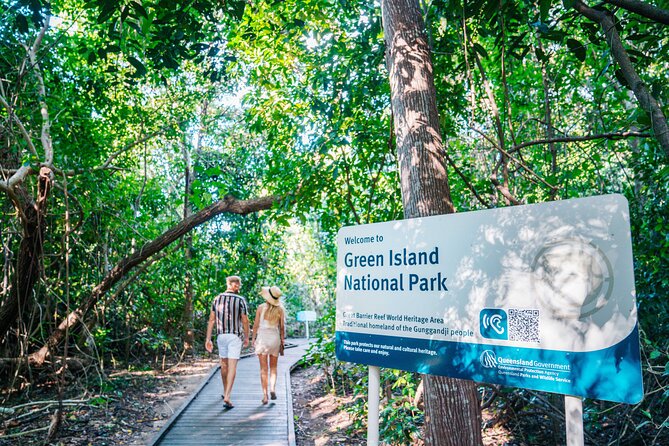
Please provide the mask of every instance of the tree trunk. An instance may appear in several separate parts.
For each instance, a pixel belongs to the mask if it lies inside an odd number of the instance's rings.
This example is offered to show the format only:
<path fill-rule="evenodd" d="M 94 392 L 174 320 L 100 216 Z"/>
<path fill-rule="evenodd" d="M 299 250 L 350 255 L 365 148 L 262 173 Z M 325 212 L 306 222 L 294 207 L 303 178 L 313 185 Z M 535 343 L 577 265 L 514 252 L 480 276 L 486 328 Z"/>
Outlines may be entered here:
<path fill-rule="evenodd" d="M 43 254 L 44 219 L 47 200 L 52 185 L 51 170 L 45 167 L 41 167 L 38 179 L 38 197 L 36 202 L 21 184 L 14 188 L 14 193 L 18 200 L 15 205 L 22 216 L 23 236 L 21 240 L 13 284 L 7 300 L 0 310 L 0 338 L 4 337 L 12 325 L 24 314 L 25 310 L 30 303 L 30 299 L 36 282 L 39 277 Z"/>
<path fill-rule="evenodd" d="M 454 209 L 451 200 L 445 160 L 445 153 L 440 132 L 432 63 L 424 24 L 417 0 L 382 0 L 383 24 L 387 50 L 386 56 L 391 88 L 391 103 L 394 120 L 401 181 L 402 196 L 406 218 L 452 213 Z M 425 385 L 425 437 L 427 445 L 477 446 L 482 445 L 480 408 L 475 383 L 438 376 L 425 375 L 424 379 Z"/>
<path fill-rule="evenodd" d="M 193 239 L 191 234 L 186 234 L 184 259 L 185 265 L 184 290 L 184 299 L 183 320 L 186 330 L 184 341 L 184 351 L 188 353 L 192 351 L 194 344 L 193 309 L 193 292 L 191 266 L 192 259 Z M 191 207 L 189 199 L 191 192 L 191 161 L 186 141 L 184 141 L 183 150 L 185 169 L 184 204 L 183 216 L 185 220 L 191 216 Z"/>

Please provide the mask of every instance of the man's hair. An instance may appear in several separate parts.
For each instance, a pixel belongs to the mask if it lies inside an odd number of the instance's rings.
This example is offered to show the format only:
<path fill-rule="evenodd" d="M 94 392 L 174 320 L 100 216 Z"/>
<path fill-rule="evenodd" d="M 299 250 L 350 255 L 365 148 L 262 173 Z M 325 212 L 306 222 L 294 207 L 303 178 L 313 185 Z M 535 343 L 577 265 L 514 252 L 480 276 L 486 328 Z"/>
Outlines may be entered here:
<path fill-rule="evenodd" d="M 225 281 L 229 284 L 234 283 L 241 284 L 241 279 L 239 276 L 233 275 L 232 276 L 228 276 Z"/>

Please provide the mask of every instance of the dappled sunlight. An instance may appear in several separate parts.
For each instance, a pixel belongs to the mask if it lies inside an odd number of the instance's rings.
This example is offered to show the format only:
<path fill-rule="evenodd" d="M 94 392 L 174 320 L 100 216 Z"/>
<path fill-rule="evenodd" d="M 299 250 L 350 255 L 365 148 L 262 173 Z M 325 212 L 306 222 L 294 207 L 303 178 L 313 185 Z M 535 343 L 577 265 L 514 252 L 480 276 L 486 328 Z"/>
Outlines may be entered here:
<path fill-rule="evenodd" d="M 271 413 L 266 410 L 262 411 L 264 412 L 259 412 L 248 416 L 247 419 L 250 421 L 257 421 L 262 420 L 268 418 L 272 418 L 276 417 Z M 268 408 L 264 408 L 262 409 L 266 409 Z"/>
<path fill-rule="evenodd" d="M 190 394 L 190 392 L 181 390 L 176 390 L 172 391 L 165 391 L 157 393 L 147 392 L 144 394 L 149 397 L 159 399 L 163 399 L 163 400 L 172 398 L 177 397 L 182 397 L 186 396 Z"/>

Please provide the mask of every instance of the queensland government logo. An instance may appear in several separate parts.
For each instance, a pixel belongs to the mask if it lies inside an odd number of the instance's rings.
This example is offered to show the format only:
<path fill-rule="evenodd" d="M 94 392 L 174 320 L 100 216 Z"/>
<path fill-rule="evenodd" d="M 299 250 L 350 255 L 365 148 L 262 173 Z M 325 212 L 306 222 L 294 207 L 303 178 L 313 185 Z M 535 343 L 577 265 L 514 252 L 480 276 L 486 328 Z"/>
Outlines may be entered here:
<path fill-rule="evenodd" d="M 484 350 L 481 354 L 479 358 L 481 364 L 486 368 L 493 368 L 497 367 L 497 360 L 494 351 L 490 350 Z"/>

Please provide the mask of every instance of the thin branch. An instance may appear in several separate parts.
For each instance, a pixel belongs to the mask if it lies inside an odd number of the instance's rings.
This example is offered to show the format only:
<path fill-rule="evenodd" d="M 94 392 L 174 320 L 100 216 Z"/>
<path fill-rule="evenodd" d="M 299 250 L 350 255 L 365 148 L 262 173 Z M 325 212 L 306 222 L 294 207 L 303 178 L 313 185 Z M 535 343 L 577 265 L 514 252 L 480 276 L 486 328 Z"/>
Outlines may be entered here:
<path fill-rule="evenodd" d="M 450 157 L 450 156 L 446 155 L 446 160 L 456 173 L 463 181 L 467 187 L 474 195 L 479 202 L 488 208 L 492 208 L 492 205 L 481 196 L 477 191 L 473 184 L 469 181 L 468 177 L 464 175 L 460 169 Z"/>
<path fill-rule="evenodd" d="M 492 87 L 484 69 L 483 65 L 477 52 L 472 50 L 474 60 L 480 71 L 484 88 L 487 98 L 488 106 L 493 116 L 498 139 L 498 143 L 494 145 L 498 148 L 503 148 L 505 144 L 504 137 L 504 133 L 499 109 L 497 105 Z"/>
<path fill-rule="evenodd" d="M 344 170 L 345 174 L 346 190 L 346 196 L 345 194 L 346 201 L 353 214 L 355 220 L 358 225 L 362 223 L 358 214 L 355 208 L 352 198 L 352 188 L 350 176 L 350 169 L 348 161 L 345 153 L 343 147 L 340 147 L 342 154 Z"/>
<path fill-rule="evenodd" d="M 116 152 L 110 155 L 104 163 L 100 166 L 94 167 L 93 170 L 104 170 L 110 168 L 114 168 L 111 164 L 117 157 L 128 151 L 134 147 L 139 145 L 163 133 L 167 130 L 175 125 L 179 126 L 179 125 L 184 122 L 183 120 L 172 124 L 167 124 L 153 132 L 148 134 L 143 137 L 131 142 L 127 144 L 122 148 Z"/>
<path fill-rule="evenodd" d="M 495 148 L 510 160 L 514 162 L 533 176 L 535 177 L 542 183 L 552 190 L 557 187 L 551 184 L 546 181 L 523 162 L 512 155 L 511 151 L 507 151 L 497 145 Z M 472 127 L 472 131 L 473 130 L 478 133 L 485 138 L 485 139 L 495 145 L 495 141 L 485 135 L 484 133 L 477 129 Z M 518 150 L 512 150 L 514 152 Z"/>
<path fill-rule="evenodd" d="M 490 179 L 492 183 L 495 187 L 511 204 L 516 205 L 522 205 L 523 203 L 513 195 L 511 193 L 507 186 L 502 185 L 497 178 L 493 175 Z"/>
<path fill-rule="evenodd" d="M 39 157 L 36 149 L 32 141 L 32 138 L 26 129 L 21 121 L 15 113 L 4 97 L 5 96 L 0 95 L 0 102 L 7 110 L 11 118 L 13 118 L 25 140 L 30 151 L 35 157 Z"/>
<path fill-rule="evenodd" d="M 587 141 L 601 139 L 617 140 L 636 137 L 641 138 L 645 138 L 652 137 L 652 134 L 630 131 L 629 132 L 609 133 L 592 135 L 578 136 L 569 136 L 536 140 L 526 142 L 516 145 L 508 153 L 514 153 L 526 147 L 537 145 L 551 144 L 556 143 L 565 143 Z"/>
<path fill-rule="evenodd" d="M 386 156 L 383 156 L 381 160 L 381 164 L 376 175 L 372 179 L 370 195 L 367 205 L 366 217 L 366 221 L 369 222 L 374 195 L 376 191 L 377 184 L 380 178 L 385 167 L 386 160 Z M 391 111 L 389 123 L 389 132 L 387 145 L 388 147 L 388 153 L 391 154 L 394 152 L 393 141 L 394 143 L 393 116 Z"/>
<path fill-rule="evenodd" d="M 41 73 L 41 69 L 36 57 L 37 52 L 45 34 L 49 26 L 50 16 L 47 15 L 41 30 L 28 54 L 38 85 L 40 108 L 42 119 L 41 141 L 44 151 L 44 160 L 47 165 L 53 164 L 53 146 L 50 131 L 51 123 L 46 102 L 46 90 L 43 77 Z"/>
<path fill-rule="evenodd" d="M 5 434 L 4 433 L 3 438 L 7 439 L 10 438 L 17 438 L 23 436 L 28 435 L 47 430 L 51 427 L 49 426 L 45 426 L 47 427 L 38 428 L 27 431 L 11 434 Z"/>
<path fill-rule="evenodd" d="M 638 14 L 642 16 L 663 24 L 665 25 L 669 25 L 669 11 L 644 2 L 633 0 L 604 0 L 608 3 Z"/>

